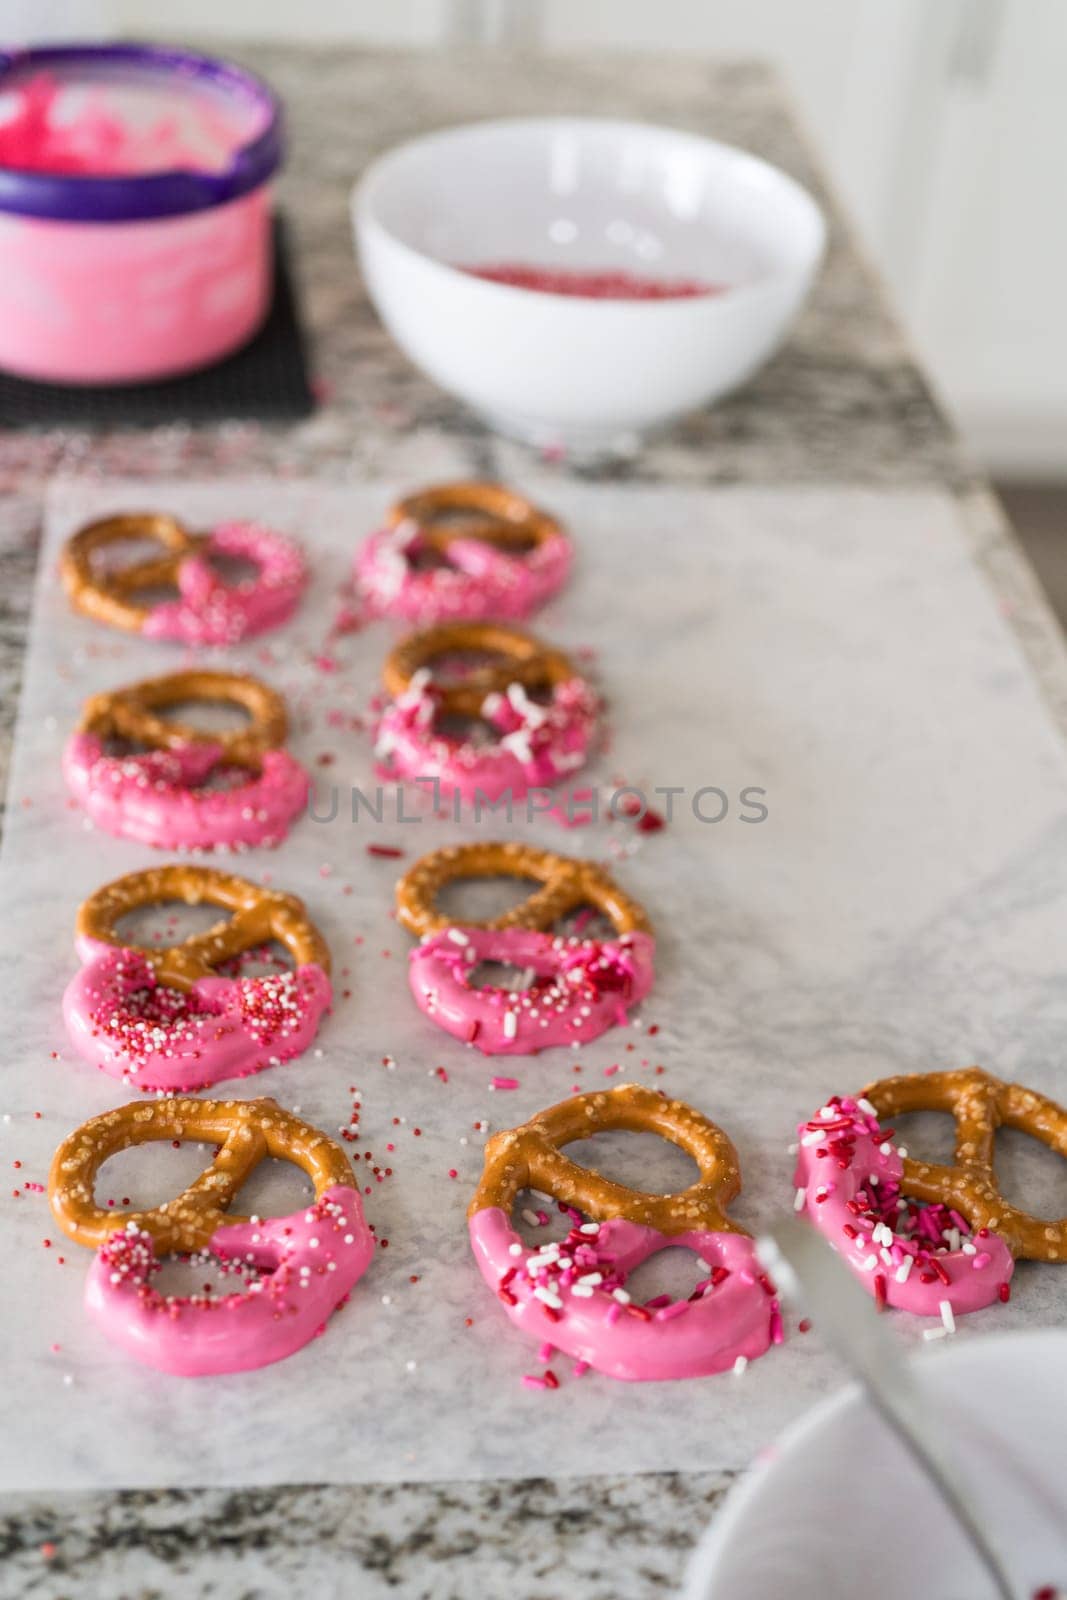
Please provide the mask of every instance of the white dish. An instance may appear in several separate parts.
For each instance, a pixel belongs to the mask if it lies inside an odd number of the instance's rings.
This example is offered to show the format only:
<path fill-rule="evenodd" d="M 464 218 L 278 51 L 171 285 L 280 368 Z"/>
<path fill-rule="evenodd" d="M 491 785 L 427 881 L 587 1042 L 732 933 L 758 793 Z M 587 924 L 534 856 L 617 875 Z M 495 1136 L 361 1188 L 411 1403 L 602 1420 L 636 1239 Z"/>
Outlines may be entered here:
<path fill-rule="evenodd" d="M 903 1447 L 851 1385 L 818 1406 L 791 1427 L 730 1495 L 694 1557 L 683 1594 L 686 1600 L 856 1600 L 915 1600 L 986 1600 L 991 1588 L 965 1540 Z M 947 1421 L 988 1525 L 1024 1596 L 1052 1583 L 1067 1587 L 1067 1490 L 1067 1334 L 1050 1330 L 990 1337 L 913 1356 Z"/>
<path fill-rule="evenodd" d="M 809 289 L 823 252 L 826 224 L 808 192 L 777 169 L 733 147 L 673 130 L 620 121 L 550 118 L 477 123 L 418 139 L 386 154 L 370 167 L 353 193 L 353 221 L 366 286 L 385 325 L 410 358 L 445 389 L 465 400 L 498 430 L 542 446 L 594 450 L 626 448 L 638 436 L 713 400 L 745 381 L 776 349 Z M 653 301 L 580 299 L 487 281 L 461 269 L 505 263 L 581 271 L 609 269 L 657 279 L 694 279 L 728 286 L 721 294 Z"/>

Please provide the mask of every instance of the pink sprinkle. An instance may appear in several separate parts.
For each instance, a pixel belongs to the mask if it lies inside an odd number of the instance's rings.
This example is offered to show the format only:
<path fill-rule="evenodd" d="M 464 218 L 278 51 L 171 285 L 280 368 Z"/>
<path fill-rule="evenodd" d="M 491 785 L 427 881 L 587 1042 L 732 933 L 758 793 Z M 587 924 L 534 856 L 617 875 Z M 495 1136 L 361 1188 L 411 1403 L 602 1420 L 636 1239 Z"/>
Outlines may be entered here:
<path fill-rule="evenodd" d="M 661 1323 L 671 1320 L 685 1312 L 688 1305 L 688 1301 L 679 1301 L 670 1303 L 658 1310 L 655 1318 L 656 1322 Z"/>
<path fill-rule="evenodd" d="M 547 1364 L 552 1358 L 555 1352 L 555 1347 L 549 1342 L 544 1342 L 539 1349 L 538 1357 L 542 1362 Z"/>
<path fill-rule="evenodd" d="M 516 1090 L 520 1087 L 520 1082 L 517 1078 L 494 1076 L 490 1081 L 491 1087 L 495 1090 L 509 1091 Z"/>
<path fill-rule="evenodd" d="M 605 1067 L 602 1074 L 606 1077 L 610 1077 L 618 1073 L 621 1069 L 620 1065 L 616 1064 Z"/>
<path fill-rule="evenodd" d="M 589 1363 L 580 1359 L 575 1364 L 572 1370 L 575 1378 L 583 1376 L 585 1372 L 589 1370 Z"/>
<path fill-rule="evenodd" d="M 522 1378 L 522 1383 L 524 1387 L 531 1389 L 538 1389 L 543 1390 L 548 1388 L 548 1384 L 544 1378 L 540 1376 L 529 1374 L 524 1374 Z"/>

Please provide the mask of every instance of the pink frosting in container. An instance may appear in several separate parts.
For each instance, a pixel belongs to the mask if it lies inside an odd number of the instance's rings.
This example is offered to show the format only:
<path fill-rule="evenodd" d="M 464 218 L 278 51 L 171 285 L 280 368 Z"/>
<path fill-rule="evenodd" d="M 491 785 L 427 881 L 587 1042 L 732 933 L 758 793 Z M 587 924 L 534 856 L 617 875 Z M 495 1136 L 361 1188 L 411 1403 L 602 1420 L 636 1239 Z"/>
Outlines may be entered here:
<path fill-rule="evenodd" d="M 237 67 L 189 52 L 139 45 L 77 45 L 0 54 L 0 367 L 26 377 L 70 384 L 124 383 L 158 379 L 210 365 L 245 344 L 258 330 L 268 311 L 272 288 L 270 181 L 282 160 L 281 108 L 263 83 Z"/>

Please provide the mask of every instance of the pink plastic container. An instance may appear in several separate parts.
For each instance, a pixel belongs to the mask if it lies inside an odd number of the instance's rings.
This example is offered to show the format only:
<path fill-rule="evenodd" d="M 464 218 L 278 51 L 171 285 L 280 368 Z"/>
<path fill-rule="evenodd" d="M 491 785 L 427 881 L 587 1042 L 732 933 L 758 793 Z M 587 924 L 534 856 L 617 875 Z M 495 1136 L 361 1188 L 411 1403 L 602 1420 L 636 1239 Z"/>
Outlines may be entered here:
<path fill-rule="evenodd" d="M 190 53 L 140 45 L 43 47 L 0 56 L 0 367 L 27 377 L 71 384 L 127 383 L 162 378 L 212 364 L 249 341 L 266 317 L 272 290 L 271 180 L 282 160 L 281 107 L 265 84 L 232 65 Z"/>

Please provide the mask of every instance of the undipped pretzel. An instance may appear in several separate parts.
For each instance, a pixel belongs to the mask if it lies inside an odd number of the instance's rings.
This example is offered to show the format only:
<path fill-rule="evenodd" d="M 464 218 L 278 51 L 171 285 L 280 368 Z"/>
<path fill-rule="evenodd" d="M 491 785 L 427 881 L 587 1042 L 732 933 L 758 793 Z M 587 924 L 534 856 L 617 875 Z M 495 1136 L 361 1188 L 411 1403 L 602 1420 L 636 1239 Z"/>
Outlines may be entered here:
<path fill-rule="evenodd" d="M 386 527 L 369 537 L 356 557 L 356 572 L 363 592 L 377 614 L 398 617 L 418 626 L 444 621 L 526 617 L 561 587 L 571 566 L 571 544 L 558 521 L 523 497 L 495 483 L 458 482 L 427 489 L 397 502 L 389 514 Z M 443 564 L 419 568 L 418 557 L 431 552 Z"/>
<path fill-rule="evenodd" d="M 189 1375 L 245 1370 L 283 1358 L 309 1341 L 363 1273 L 374 1251 L 351 1168 L 339 1145 L 271 1100 L 213 1102 L 184 1098 L 126 1105 L 91 1119 L 69 1136 L 55 1153 L 49 1176 L 49 1199 L 57 1223 L 74 1241 L 99 1251 L 87 1277 L 86 1304 L 112 1340 L 139 1359 L 170 1372 Z M 178 1196 L 150 1210 L 127 1211 L 99 1205 L 94 1194 L 101 1165 L 118 1152 L 145 1142 L 193 1139 L 217 1147 L 211 1164 Z M 255 1277 L 249 1293 L 216 1298 L 162 1297 L 149 1284 L 160 1255 L 209 1251 Z M 291 1216 L 265 1220 L 231 1215 L 229 1206 L 256 1166 L 268 1157 L 293 1162 L 312 1179 L 316 1200 Z"/>
<path fill-rule="evenodd" d="M 390 760 L 399 776 L 438 781 L 444 791 L 494 802 L 506 793 L 519 800 L 532 787 L 549 787 L 584 764 L 596 730 L 598 698 L 565 655 L 520 629 L 495 623 L 451 623 L 413 633 L 396 646 L 383 665 L 383 683 L 393 701 L 379 721 L 376 738 L 377 754 Z M 439 731 L 440 716 L 478 718 L 498 734 L 494 742 L 479 744 Z M 446 656 L 464 652 L 502 658 L 474 666 L 461 677 L 444 682 L 434 677 L 433 666 Z"/>
<path fill-rule="evenodd" d="M 328 947 L 299 899 L 213 869 L 182 864 L 134 872 L 98 890 L 79 908 L 75 943 L 83 964 L 64 994 L 64 1015 L 75 1047 L 94 1064 L 148 1088 L 191 1089 L 258 1070 L 301 1053 L 312 1041 L 331 997 Z M 219 906 L 234 915 L 174 945 L 137 946 L 119 935 L 117 922 L 133 910 L 174 901 Z M 296 969 L 248 978 L 217 977 L 217 967 L 274 939 L 293 957 Z"/>
<path fill-rule="evenodd" d="M 228 644 L 286 622 L 296 607 L 307 579 L 301 551 L 293 542 L 253 522 L 222 522 L 206 534 L 195 534 L 173 517 L 156 513 L 112 515 L 84 526 L 67 541 L 60 558 L 60 572 L 74 609 L 100 622 L 149 637 L 199 644 Z M 99 559 L 107 549 L 147 541 L 161 546 L 161 554 L 110 571 Z M 209 565 L 211 555 L 249 560 L 259 569 L 255 578 L 226 584 Z M 149 605 L 143 596 L 160 587 L 177 588 L 177 598 Z"/>
<path fill-rule="evenodd" d="M 871 1084 L 858 1099 L 835 1097 L 801 1130 L 796 1184 L 808 1214 L 839 1246 L 845 1259 L 880 1302 L 924 1314 L 960 1313 L 1008 1298 L 1014 1259 L 1067 1260 L 1067 1222 L 1038 1219 L 1008 1203 L 998 1188 L 993 1163 L 994 1134 L 1000 1125 L 1022 1130 L 1067 1157 L 1067 1113 L 1054 1102 L 1023 1086 L 1004 1083 L 974 1066 L 963 1070 L 894 1077 Z M 956 1159 L 950 1167 L 917 1161 L 896 1146 L 884 1122 L 902 1114 L 925 1110 L 951 1113 L 956 1123 Z"/>
<path fill-rule="evenodd" d="M 310 783 L 302 766 L 282 748 L 288 725 L 283 699 L 261 681 L 249 675 L 189 669 L 91 696 L 64 751 L 63 766 L 69 787 L 93 821 L 110 832 L 169 850 L 278 844 L 305 803 Z M 236 705 L 249 713 L 250 724 L 235 731 L 206 730 L 157 714 L 168 707 L 196 701 Z M 229 768 L 243 769 L 248 775 L 245 782 L 217 790 L 204 787 L 213 773 Z M 106 743 L 118 739 L 135 742 L 148 750 L 124 755 L 109 755 Z"/>
<path fill-rule="evenodd" d="M 606 871 L 592 863 L 558 855 L 517 842 L 479 842 L 443 848 L 419 860 L 396 885 L 398 919 L 423 941 L 411 954 L 408 979 L 418 1006 L 440 1027 L 486 1054 L 530 1054 L 558 1045 L 580 1046 L 626 1018 L 628 1008 L 647 996 L 653 982 L 655 944 L 644 909 L 624 893 Z M 450 919 L 435 908 L 441 888 L 456 879 L 502 876 L 537 880 L 543 885 L 524 901 L 487 922 Z M 618 937 L 602 940 L 550 933 L 557 920 L 588 905 L 610 918 Z M 518 991 L 492 986 L 476 987 L 471 980 L 476 969 L 483 961 L 503 962 L 529 974 L 533 982 Z"/>
<path fill-rule="evenodd" d="M 761 1272 L 750 1237 L 726 1212 L 741 1186 L 737 1153 L 725 1132 L 689 1106 L 635 1085 L 568 1098 L 515 1130 L 496 1134 L 487 1142 L 483 1177 L 468 1212 L 472 1245 L 483 1275 L 523 1330 L 618 1378 L 645 1379 L 705 1375 L 759 1355 L 780 1335 L 781 1321 L 773 1287 Z M 656 1132 L 686 1151 L 699 1166 L 700 1180 L 681 1192 L 666 1195 L 632 1190 L 568 1159 L 560 1148 L 602 1131 Z M 687 1301 L 635 1306 L 624 1286 L 630 1273 L 649 1257 L 674 1245 L 694 1250 L 709 1272 Z M 510 1220 L 517 1196 L 527 1187 L 550 1196 L 571 1214 L 574 1225 L 565 1243 L 529 1252 Z"/>

